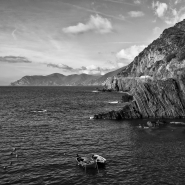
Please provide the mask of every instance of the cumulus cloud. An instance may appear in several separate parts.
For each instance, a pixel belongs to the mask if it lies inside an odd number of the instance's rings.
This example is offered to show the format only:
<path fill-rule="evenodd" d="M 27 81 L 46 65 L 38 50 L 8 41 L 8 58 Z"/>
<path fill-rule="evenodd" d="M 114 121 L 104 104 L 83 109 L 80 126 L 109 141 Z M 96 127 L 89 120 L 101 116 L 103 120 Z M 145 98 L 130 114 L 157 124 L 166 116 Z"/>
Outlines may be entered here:
<path fill-rule="evenodd" d="M 170 11 L 169 16 L 166 16 L 164 19 L 167 24 L 174 24 L 178 22 L 183 20 L 184 18 L 185 20 L 185 7 L 180 8 L 178 11 L 175 9 L 171 9 L 171 13 Z"/>
<path fill-rule="evenodd" d="M 140 17 L 144 16 L 144 13 L 140 11 L 132 11 L 128 12 L 129 16 L 134 17 Z"/>
<path fill-rule="evenodd" d="M 15 63 L 33 63 L 27 59 L 28 58 L 22 57 L 10 56 L 6 56 L 4 57 L 0 57 L 0 62 Z"/>
<path fill-rule="evenodd" d="M 49 67 L 58 68 L 63 70 L 67 72 L 77 73 L 80 74 L 82 73 L 94 75 L 103 75 L 108 72 L 114 70 L 112 69 L 116 69 L 114 67 L 110 67 L 102 68 L 94 65 L 86 66 L 88 67 L 83 66 L 79 68 L 73 68 L 69 66 L 62 64 L 48 64 L 47 66 Z"/>
<path fill-rule="evenodd" d="M 49 67 L 58 68 L 68 71 L 72 70 L 74 69 L 66 65 L 62 64 L 48 64 L 47 66 Z"/>
<path fill-rule="evenodd" d="M 168 5 L 166 3 L 162 3 L 158 1 L 157 2 L 153 2 L 152 5 L 153 9 L 155 10 L 155 14 L 159 17 L 163 17 L 168 8 Z"/>
<path fill-rule="evenodd" d="M 76 34 L 92 31 L 97 32 L 95 33 L 100 33 L 102 34 L 111 32 L 113 28 L 112 29 L 112 25 L 111 22 L 109 20 L 98 15 L 94 16 L 92 14 L 89 20 L 86 24 L 82 23 L 79 23 L 75 26 L 70 26 L 66 28 L 63 28 L 63 32 L 65 33 Z"/>
<path fill-rule="evenodd" d="M 121 20 L 125 20 L 125 15 L 124 17 L 121 13 L 119 16 L 119 17 Z"/>
<path fill-rule="evenodd" d="M 119 59 L 125 59 L 132 60 L 147 46 L 143 45 L 139 45 L 139 46 L 134 45 L 129 48 L 123 49 L 116 54 L 116 57 Z"/>
<path fill-rule="evenodd" d="M 185 7 L 181 7 L 177 9 L 175 8 L 173 8 L 172 4 L 169 4 L 169 6 L 165 3 L 160 3 L 158 0 L 157 2 L 153 2 L 152 5 L 153 9 L 155 10 L 155 14 L 160 18 L 166 23 L 170 25 L 172 25 L 183 20 L 184 18 L 185 20 Z M 176 4 L 177 6 L 177 4 L 182 2 L 181 0 L 177 0 L 173 2 L 175 6 Z"/>

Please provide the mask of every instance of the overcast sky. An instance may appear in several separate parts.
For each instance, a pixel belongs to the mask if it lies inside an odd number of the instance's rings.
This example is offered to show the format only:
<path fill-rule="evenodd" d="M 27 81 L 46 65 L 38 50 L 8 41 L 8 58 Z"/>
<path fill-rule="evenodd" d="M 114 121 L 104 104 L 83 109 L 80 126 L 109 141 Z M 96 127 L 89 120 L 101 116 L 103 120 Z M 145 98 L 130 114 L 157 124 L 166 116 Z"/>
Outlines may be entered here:
<path fill-rule="evenodd" d="M 85 73 L 90 74 L 104 74 L 126 65 L 131 62 L 136 55 L 161 34 L 164 29 L 172 26 L 185 18 L 185 0 L 165 0 L 161 1 L 145 0 L 0 0 L 0 85 L 7 85 L 11 82 L 17 80 L 26 75 L 47 75 L 53 73 L 61 73 L 65 75 Z"/>

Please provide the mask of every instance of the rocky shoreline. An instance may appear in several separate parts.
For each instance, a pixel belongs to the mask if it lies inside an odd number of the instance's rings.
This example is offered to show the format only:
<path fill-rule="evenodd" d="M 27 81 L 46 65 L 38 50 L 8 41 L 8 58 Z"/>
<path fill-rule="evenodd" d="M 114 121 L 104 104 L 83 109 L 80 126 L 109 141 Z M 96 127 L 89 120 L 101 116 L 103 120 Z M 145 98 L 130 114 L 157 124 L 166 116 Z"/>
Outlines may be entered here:
<path fill-rule="evenodd" d="M 178 75 L 174 78 L 170 78 L 163 80 L 151 80 L 144 81 L 138 78 L 115 78 L 107 86 L 111 86 L 112 89 L 125 92 L 126 93 L 122 93 L 122 98 L 120 102 L 125 103 L 123 107 L 119 110 L 101 113 L 94 115 L 94 119 L 113 119 L 117 120 L 124 119 L 129 119 L 152 118 L 185 118 L 185 71 L 179 71 Z"/>
<path fill-rule="evenodd" d="M 118 102 L 124 103 L 122 108 L 112 111 L 99 113 L 93 116 L 94 119 L 113 119 L 117 120 L 124 119 L 130 119 L 153 118 L 157 119 L 166 118 L 185 118 L 185 46 L 185 20 L 184 20 L 174 25 L 176 26 L 164 30 L 160 37 L 154 41 L 137 56 L 135 58 L 130 64 L 126 66 L 115 76 L 107 78 L 104 84 L 104 90 L 123 92 L 122 99 Z"/>

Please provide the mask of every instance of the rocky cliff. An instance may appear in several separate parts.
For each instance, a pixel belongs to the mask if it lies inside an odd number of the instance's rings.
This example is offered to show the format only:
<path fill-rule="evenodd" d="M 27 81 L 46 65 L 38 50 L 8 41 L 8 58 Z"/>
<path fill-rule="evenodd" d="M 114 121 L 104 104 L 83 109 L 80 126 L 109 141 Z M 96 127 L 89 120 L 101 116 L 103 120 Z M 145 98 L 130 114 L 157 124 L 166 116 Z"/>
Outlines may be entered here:
<path fill-rule="evenodd" d="M 96 76 L 84 74 L 78 75 L 77 74 L 73 75 L 66 76 L 62 74 L 55 73 L 47 76 L 25 76 L 19 80 L 10 84 L 13 86 L 70 86 L 87 85 L 93 85 L 96 79 L 97 79 L 101 76 Z"/>
<path fill-rule="evenodd" d="M 123 119 L 146 118 L 185 118 L 185 70 L 175 78 L 170 78 L 163 80 L 157 80 L 153 81 L 149 80 L 148 81 L 144 81 L 138 78 L 126 78 L 122 81 L 123 83 L 120 82 L 118 86 L 121 90 L 130 92 L 122 95 L 121 103 L 123 106 L 123 108 L 108 112 L 98 114 L 93 117 L 96 119 Z M 128 79 L 128 82 L 126 86 L 125 85 Z"/>
<path fill-rule="evenodd" d="M 154 41 L 137 56 L 135 58 L 132 63 L 131 63 L 125 68 L 116 75 L 119 77 L 127 77 L 129 76 L 134 77 L 147 76 L 145 75 L 151 76 L 157 79 L 169 78 L 173 77 L 176 70 L 180 68 L 184 68 L 185 66 L 185 20 L 182 20 L 184 21 L 178 23 L 173 27 L 164 30 L 160 37 Z"/>
<path fill-rule="evenodd" d="M 95 115 L 94 118 L 99 119 L 121 119 L 144 118 L 180 118 L 185 117 L 185 20 L 178 23 L 173 27 L 164 30 L 160 37 L 154 41 L 146 48 L 127 66 L 116 75 L 107 79 L 105 83 L 105 88 L 111 90 L 128 92 L 133 98 L 133 100 L 125 102 L 123 101 L 124 97 L 122 99 L 123 107 L 107 113 L 103 113 Z"/>

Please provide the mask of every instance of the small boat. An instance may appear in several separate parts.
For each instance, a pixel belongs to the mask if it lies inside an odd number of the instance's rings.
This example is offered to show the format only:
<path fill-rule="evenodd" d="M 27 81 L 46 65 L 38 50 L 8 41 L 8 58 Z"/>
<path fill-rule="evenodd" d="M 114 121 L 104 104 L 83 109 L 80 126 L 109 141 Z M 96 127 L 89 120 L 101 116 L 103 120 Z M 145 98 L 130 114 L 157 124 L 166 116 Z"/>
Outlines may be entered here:
<path fill-rule="evenodd" d="M 114 101 L 110 102 L 107 103 L 111 104 L 118 104 L 120 102 L 118 101 Z"/>
<path fill-rule="evenodd" d="M 77 154 L 76 160 L 78 165 L 83 168 L 87 169 L 92 168 L 90 169 L 94 168 L 97 168 L 97 162 L 94 160 L 90 160 L 86 157 L 81 157 L 78 155 Z"/>
<path fill-rule="evenodd" d="M 91 160 L 95 160 L 97 163 L 98 167 L 104 167 L 106 163 L 106 159 L 99 155 L 95 154 L 93 154 L 91 158 L 93 159 Z"/>

